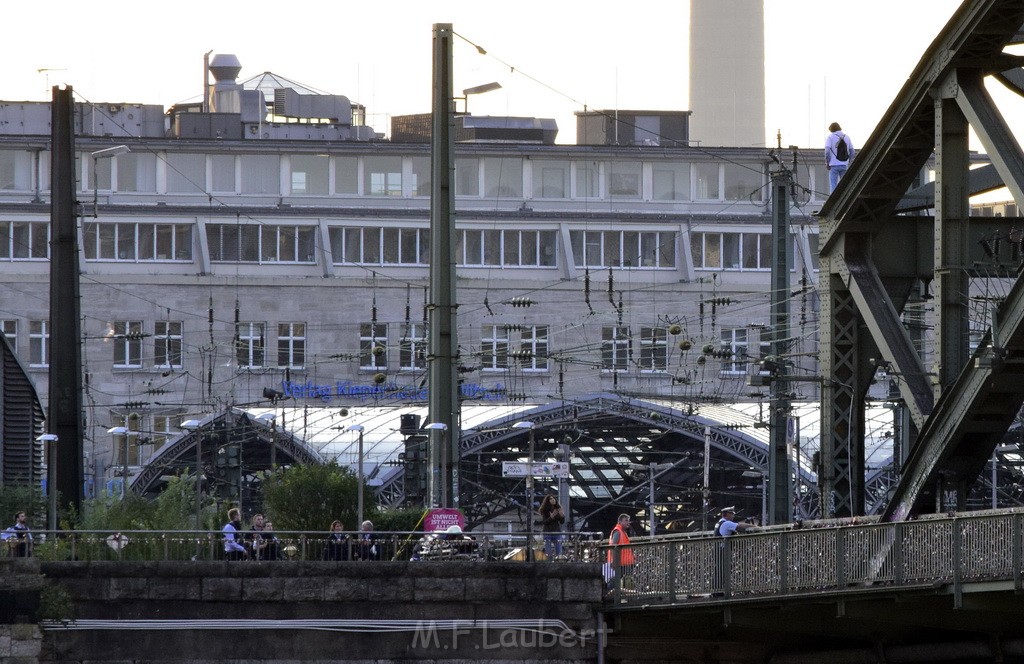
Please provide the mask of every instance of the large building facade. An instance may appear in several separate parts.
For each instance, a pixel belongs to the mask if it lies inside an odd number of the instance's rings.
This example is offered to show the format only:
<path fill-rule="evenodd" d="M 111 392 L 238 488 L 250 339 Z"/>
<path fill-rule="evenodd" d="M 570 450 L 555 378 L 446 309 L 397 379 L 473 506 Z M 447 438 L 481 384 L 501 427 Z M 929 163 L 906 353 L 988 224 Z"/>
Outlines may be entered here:
<path fill-rule="evenodd" d="M 301 405 L 417 404 L 426 400 L 430 145 L 383 140 L 369 128 L 328 119 L 278 117 L 269 103 L 253 116 L 243 100 L 241 113 L 198 113 L 141 105 L 78 105 L 76 118 L 87 473 L 96 488 L 109 484 L 121 468 L 138 469 L 183 421 L 230 406 L 263 403 L 269 388 Z M 693 403 L 757 398 L 765 389 L 747 385 L 767 347 L 771 271 L 769 155 L 761 149 L 664 146 L 649 137 L 635 145 L 554 145 L 545 141 L 469 140 L 456 146 L 457 291 L 461 394 L 469 403 L 543 403 L 601 392 Z M 0 325 L 43 395 L 47 393 L 51 325 L 47 293 L 50 245 L 49 104 L 0 104 Z M 811 214 L 824 198 L 826 176 L 815 154 L 797 160 L 790 237 L 792 277 L 790 361 L 795 372 L 815 374 L 817 228 Z M 815 398 L 815 383 L 798 383 L 799 397 Z M 106 433 L 117 425 L 139 432 L 127 439 Z M 130 150 L 109 158 L 99 150 L 122 145 Z"/>

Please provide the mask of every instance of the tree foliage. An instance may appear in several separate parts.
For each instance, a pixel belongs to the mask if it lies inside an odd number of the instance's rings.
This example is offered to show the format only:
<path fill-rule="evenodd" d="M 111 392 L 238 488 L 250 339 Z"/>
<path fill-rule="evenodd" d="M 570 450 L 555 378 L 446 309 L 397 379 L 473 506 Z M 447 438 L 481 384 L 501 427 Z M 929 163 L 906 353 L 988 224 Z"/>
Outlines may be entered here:
<path fill-rule="evenodd" d="M 0 530 L 14 524 L 14 514 L 20 511 L 26 511 L 31 528 L 45 528 L 47 513 L 46 498 L 38 488 L 23 484 L 8 484 L 0 485 Z"/>
<path fill-rule="evenodd" d="M 76 525 L 81 530 L 195 530 L 195 480 L 193 475 L 171 477 L 165 488 L 155 499 L 151 500 L 130 492 L 124 496 L 107 496 L 88 500 L 83 505 L 82 514 Z M 202 512 L 202 529 L 219 529 L 216 512 L 205 494 Z"/>
<path fill-rule="evenodd" d="M 347 530 L 358 530 L 356 509 L 358 490 L 358 479 L 349 468 L 340 466 L 333 460 L 325 465 L 308 465 L 298 464 L 269 473 L 264 477 L 263 486 L 264 510 L 272 517 L 276 530 L 327 531 L 333 520 L 340 519 Z M 365 491 L 365 518 L 373 520 L 376 515 L 371 491 Z"/>

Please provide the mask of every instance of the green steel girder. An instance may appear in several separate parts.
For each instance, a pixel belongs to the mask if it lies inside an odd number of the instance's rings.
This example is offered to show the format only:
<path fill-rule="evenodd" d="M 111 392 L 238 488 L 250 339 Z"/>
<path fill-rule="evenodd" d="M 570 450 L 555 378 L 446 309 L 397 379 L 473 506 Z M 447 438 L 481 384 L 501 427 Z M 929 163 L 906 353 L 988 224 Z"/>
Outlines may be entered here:
<path fill-rule="evenodd" d="M 1024 156 L 983 86 L 984 76 L 997 75 L 1017 89 L 1024 78 L 1009 70 L 1021 64 L 1020 58 L 1002 53 L 1024 22 L 1024 4 L 1018 0 L 972 0 L 963 4 L 932 43 L 842 181 L 820 212 L 822 227 L 821 259 L 823 287 L 821 366 L 825 375 L 822 424 L 823 500 L 833 502 L 824 515 L 861 514 L 864 508 L 863 482 L 858 486 L 857 456 L 863 457 L 863 412 L 858 412 L 870 344 L 860 337 L 869 337 L 901 374 L 902 392 L 921 431 L 885 515 L 897 519 L 939 504 L 940 493 L 952 488 L 963 497 L 1024 400 L 1024 288 L 1017 282 L 998 311 L 998 329 L 973 357 L 967 355 L 967 287 L 972 276 L 1011 276 L 1020 264 L 1020 243 L 1003 221 L 968 217 L 968 198 L 977 188 L 992 189 L 991 173 L 971 177 L 966 149 L 966 124 L 977 130 L 1001 180 L 1007 184 L 1018 203 L 1024 202 Z M 925 371 L 900 321 L 908 279 L 934 281 L 939 342 L 934 381 Z M 935 150 L 937 158 L 936 219 L 896 216 L 896 211 L 910 209 L 903 198 Z M 930 409 L 926 392 L 933 386 L 938 398 Z M 906 261 L 908 248 L 914 259 L 900 267 L 900 254 Z M 932 238 L 921 232 L 922 224 L 930 224 Z M 930 271 L 926 269 L 928 253 L 935 253 Z M 1002 252 L 993 242 L 1002 240 Z"/>

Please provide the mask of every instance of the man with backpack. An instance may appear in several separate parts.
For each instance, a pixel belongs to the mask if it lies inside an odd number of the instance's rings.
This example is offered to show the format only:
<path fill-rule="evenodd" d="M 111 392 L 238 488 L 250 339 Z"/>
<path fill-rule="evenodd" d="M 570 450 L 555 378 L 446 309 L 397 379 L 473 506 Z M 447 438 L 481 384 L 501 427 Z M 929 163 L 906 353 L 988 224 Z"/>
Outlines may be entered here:
<path fill-rule="evenodd" d="M 851 139 L 841 131 L 841 126 L 836 121 L 829 126 L 830 135 L 826 139 L 824 152 L 826 167 L 829 173 L 830 194 L 834 190 L 847 171 L 849 164 L 854 159 L 855 151 Z"/>

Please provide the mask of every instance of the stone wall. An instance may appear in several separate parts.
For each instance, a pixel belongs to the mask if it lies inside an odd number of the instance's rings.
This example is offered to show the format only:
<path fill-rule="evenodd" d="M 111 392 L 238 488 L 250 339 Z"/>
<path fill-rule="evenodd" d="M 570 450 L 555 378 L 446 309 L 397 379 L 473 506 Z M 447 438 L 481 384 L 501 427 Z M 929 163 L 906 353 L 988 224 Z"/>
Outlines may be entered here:
<path fill-rule="evenodd" d="M 42 563 L 41 572 L 68 593 L 74 604 L 74 622 L 45 624 L 41 662 L 126 662 L 321 661 L 380 662 L 427 661 L 533 661 L 572 662 L 595 661 L 597 654 L 596 630 L 603 586 L 598 564 L 478 563 L 453 561 L 357 563 L 142 562 Z"/>

